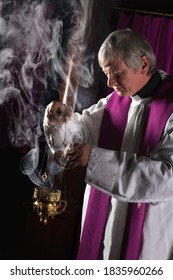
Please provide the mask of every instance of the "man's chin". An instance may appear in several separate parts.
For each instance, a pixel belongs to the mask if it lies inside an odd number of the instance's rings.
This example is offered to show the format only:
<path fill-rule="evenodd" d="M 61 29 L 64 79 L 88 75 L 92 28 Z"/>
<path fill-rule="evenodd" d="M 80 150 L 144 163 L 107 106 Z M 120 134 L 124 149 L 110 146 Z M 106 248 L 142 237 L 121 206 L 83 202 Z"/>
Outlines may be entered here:
<path fill-rule="evenodd" d="M 116 93 L 119 94 L 117 95 L 122 97 L 126 95 L 124 94 L 123 93 L 123 92 L 116 90 Z"/>

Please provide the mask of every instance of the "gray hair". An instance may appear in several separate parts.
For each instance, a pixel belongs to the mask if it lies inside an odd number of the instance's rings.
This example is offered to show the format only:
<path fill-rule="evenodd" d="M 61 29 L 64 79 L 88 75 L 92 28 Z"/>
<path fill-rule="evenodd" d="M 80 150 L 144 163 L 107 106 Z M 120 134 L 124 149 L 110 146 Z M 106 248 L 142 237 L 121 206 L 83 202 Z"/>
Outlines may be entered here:
<path fill-rule="evenodd" d="M 138 69 L 141 65 L 141 59 L 143 56 L 147 56 L 149 60 L 151 65 L 148 74 L 151 74 L 155 72 L 157 67 L 156 62 L 156 58 L 153 51 L 152 47 L 146 39 L 141 35 L 127 28 L 128 29 L 117 30 L 111 33 L 110 33 L 101 46 L 99 51 L 98 54 L 98 60 L 101 67 L 104 67 L 110 64 L 114 59 L 114 55 L 120 57 L 121 60 L 129 67 L 133 69 Z"/>

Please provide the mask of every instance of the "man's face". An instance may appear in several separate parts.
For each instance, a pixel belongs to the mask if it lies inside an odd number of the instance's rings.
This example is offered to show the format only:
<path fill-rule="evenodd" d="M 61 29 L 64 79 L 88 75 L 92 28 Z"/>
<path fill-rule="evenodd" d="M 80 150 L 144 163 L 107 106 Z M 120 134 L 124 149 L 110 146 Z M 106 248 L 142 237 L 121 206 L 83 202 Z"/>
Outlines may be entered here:
<path fill-rule="evenodd" d="M 137 92 L 148 82 L 149 78 L 147 75 L 148 71 L 148 66 L 144 59 L 143 64 L 141 60 L 141 66 L 137 69 L 133 69 L 129 67 L 118 57 L 117 58 L 113 60 L 110 64 L 105 67 L 102 68 L 103 72 L 106 74 L 107 78 L 107 85 L 115 90 L 119 96 L 132 96 Z"/>

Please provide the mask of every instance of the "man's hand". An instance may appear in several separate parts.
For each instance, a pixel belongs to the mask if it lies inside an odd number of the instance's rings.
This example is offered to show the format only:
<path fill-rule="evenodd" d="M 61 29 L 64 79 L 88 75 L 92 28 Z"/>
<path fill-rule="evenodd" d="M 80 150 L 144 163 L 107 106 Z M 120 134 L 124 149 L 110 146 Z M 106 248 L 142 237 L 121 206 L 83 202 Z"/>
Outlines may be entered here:
<path fill-rule="evenodd" d="M 86 167 L 88 163 L 89 157 L 91 150 L 91 145 L 84 143 L 75 143 L 70 145 L 65 149 L 64 153 L 67 158 L 67 163 L 66 167 L 72 169 L 78 166 Z"/>
<path fill-rule="evenodd" d="M 47 107 L 45 112 L 44 121 L 44 125 L 47 125 L 52 126 L 57 124 L 61 124 L 67 122 L 70 118 L 72 114 L 72 108 L 68 105 L 61 103 L 63 102 L 53 101 Z"/>

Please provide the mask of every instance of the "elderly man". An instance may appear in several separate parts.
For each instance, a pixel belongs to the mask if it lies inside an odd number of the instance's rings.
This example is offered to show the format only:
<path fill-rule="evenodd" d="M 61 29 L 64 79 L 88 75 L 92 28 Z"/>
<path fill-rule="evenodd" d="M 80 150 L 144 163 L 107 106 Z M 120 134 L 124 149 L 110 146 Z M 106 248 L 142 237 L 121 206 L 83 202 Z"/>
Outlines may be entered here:
<path fill-rule="evenodd" d="M 67 168 L 74 168 L 79 165 L 86 168 L 85 178 L 86 186 L 84 197 L 81 231 L 81 236 L 77 259 L 169 259 L 173 257 L 173 93 L 173 78 L 166 73 L 157 69 L 156 60 L 151 46 L 145 38 L 129 29 L 113 31 L 101 45 L 98 55 L 99 64 L 107 77 L 107 85 L 115 90 L 105 98 L 101 99 L 98 103 L 85 110 L 81 114 L 69 111 L 69 118 L 66 122 L 67 131 L 78 123 L 74 133 L 80 137 L 75 136 L 72 142 L 63 153 L 67 160 Z M 58 132 L 62 124 L 62 115 L 63 107 L 61 102 L 55 101 L 47 106 L 44 121 L 45 134 L 50 148 L 58 146 Z"/>

